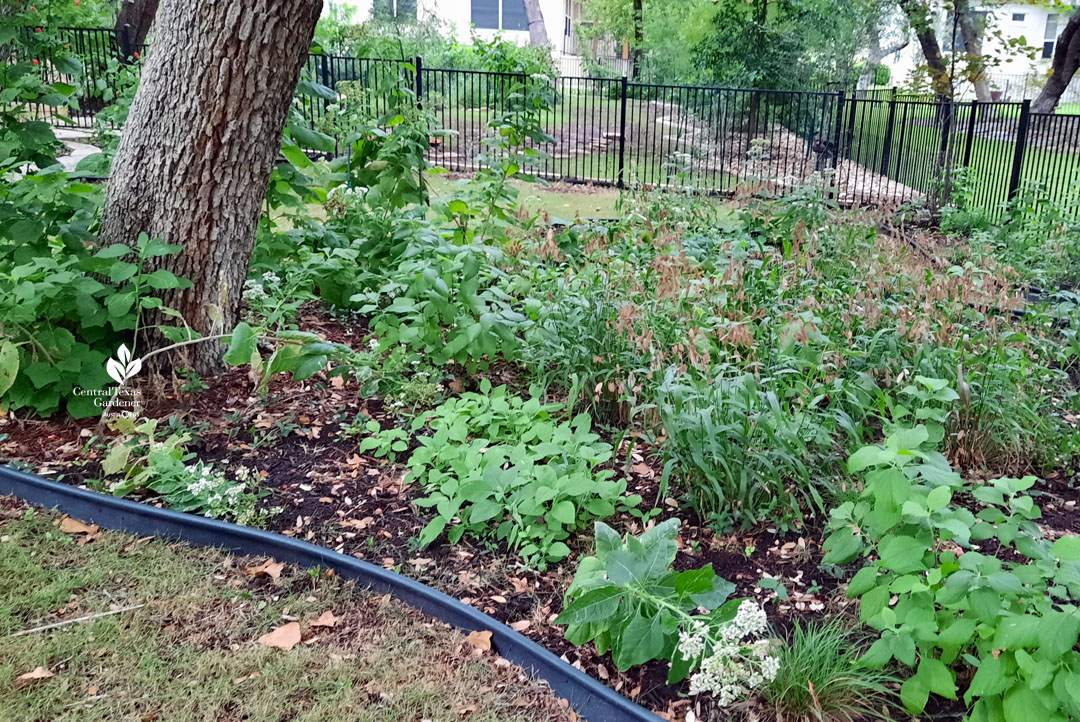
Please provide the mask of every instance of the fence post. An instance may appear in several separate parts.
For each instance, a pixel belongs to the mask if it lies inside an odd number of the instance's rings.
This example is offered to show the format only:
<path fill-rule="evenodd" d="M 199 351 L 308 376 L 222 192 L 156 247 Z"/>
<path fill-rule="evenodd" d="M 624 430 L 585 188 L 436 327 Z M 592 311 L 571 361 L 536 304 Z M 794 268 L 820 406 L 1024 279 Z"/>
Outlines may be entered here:
<path fill-rule="evenodd" d="M 415 58 L 414 74 L 415 73 L 414 83 L 418 109 L 423 111 L 422 95 L 423 91 L 422 72 L 422 56 L 418 55 Z M 426 205 L 430 207 L 431 204 L 430 197 L 426 191 L 426 186 L 424 172 L 424 167 L 418 168 L 418 185 Z M 431 149 L 431 137 L 429 134 L 428 146 L 429 152 Z"/>
<path fill-rule="evenodd" d="M 620 80 L 620 96 L 621 100 L 620 111 L 619 140 L 618 168 L 617 173 L 617 186 L 620 190 L 625 187 L 625 158 L 626 136 L 626 125 L 628 82 L 627 76 L 623 74 Z"/>
<path fill-rule="evenodd" d="M 843 117 L 845 101 L 845 91 L 841 90 L 836 93 L 837 103 L 837 108 L 835 122 L 835 137 L 832 164 L 833 169 L 837 168 L 843 140 Z"/>
<path fill-rule="evenodd" d="M 851 149 L 855 147 L 854 140 L 856 129 L 856 121 L 858 97 L 857 91 L 853 91 L 850 100 L 850 116 L 848 120 L 848 129 L 845 140 L 846 146 L 849 150 L 849 158 Z"/>
<path fill-rule="evenodd" d="M 896 111 L 897 109 L 896 90 L 894 86 L 889 104 L 888 119 L 883 143 L 882 158 L 880 172 L 882 176 L 888 177 L 888 173 L 891 162 L 891 154 L 895 124 Z"/>
<path fill-rule="evenodd" d="M 1025 99 L 1022 103 L 1015 144 L 1011 171 L 1008 188 L 1008 198 L 1013 198 L 1018 192 L 1020 185 L 1022 167 L 1027 139 L 1030 120 L 1030 111 L 1031 99 Z"/>
<path fill-rule="evenodd" d="M 415 91 L 417 99 L 417 106 L 420 110 L 423 108 L 422 101 L 423 88 L 422 75 L 422 56 L 418 55 L 415 58 Z"/>
<path fill-rule="evenodd" d="M 134 49 L 131 40 L 131 24 L 124 24 L 120 33 L 120 39 L 122 59 L 123 62 L 130 62 L 133 57 Z"/>
<path fill-rule="evenodd" d="M 979 101 L 976 99 L 970 102 L 969 110 L 970 114 L 967 130 L 963 163 L 964 167 L 970 167 L 973 148 L 973 144 L 979 107 Z"/>
<path fill-rule="evenodd" d="M 329 88 L 334 89 L 334 84 L 330 77 L 330 71 L 328 61 L 328 57 L 323 53 L 320 57 L 320 74 L 321 76 L 320 83 Z"/>

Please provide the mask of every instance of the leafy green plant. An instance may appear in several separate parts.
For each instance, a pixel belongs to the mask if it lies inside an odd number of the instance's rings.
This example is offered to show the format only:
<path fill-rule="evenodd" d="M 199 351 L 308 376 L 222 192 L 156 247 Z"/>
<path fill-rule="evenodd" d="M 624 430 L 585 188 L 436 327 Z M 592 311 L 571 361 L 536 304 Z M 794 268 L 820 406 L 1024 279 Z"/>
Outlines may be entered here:
<path fill-rule="evenodd" d="M 102 489 L 121 497 L 149 488 L 153 484 L 187 476 L 185 463 L 194 460 L 196 454 L 187 452 L 186 446 L 193 439 L 187 432 L 168 429 L 159 432 L 157 419 L 138 421 L 129 417 L 117 417 L 113 422 L 114 428 L 121 434 L 113 443 L 102 463 L 102 470 L 106 478 L 101 484 Z"/>
<path fill-rule="evenodd" d="M 824 563 L 844 564 L 870 552 L 875 557 L 850 580 L 848 596 L 860 599 L 860 618 L 881 635 L 860 660 L 869 667 L 882 667 L 894 659 L 915 671 L 901 686 L 901 701 L 911 713 L 922 713 L 932 692 L 952 700 L 962 691 L 972 720 L 1062 719 L 1080 714 L 1080 695 L 1075 694 L 1080 653 L 1074 650 L 1080 634 L 1080 611 L 1073 603 L 1080 595 L 1080 543 L 1072 536 L 1049 543 L 1035 522 L 1042 514 L 1026 491 L 1036 485 L 1035 477 L 997 479 L 982 485 L 964 481 L 933 448 L 929 427 L 919 424 L 909 428 L 893 428 L 881 446 L 865 446 L 854 453 L 847 462 L 850 473 L 865 473 L 865 490 L 858 502 L 846 502 L 832 511 Z M 1009 553 L 994 556 L 975 549 L 996 545 Z M 977 513 L 953 500 L 971 498 Z"/>
<path fill-rule="evenodd" d="M 622 671 L 655 659 L 670 661 L 668 683 L 679 683 L 691 675 L 690 693 L 711 692 L 723 707 L 776 676 L 777 667 L 769 639 L 746 640 L 766 629 L 765 613 L 751 600 L 728 600 L 735 586 L 715 574 L 711 565 L 679 573 L 670 569 L 677 552 L 678 519 L 668 519 L 639 535 L 623 538 L 601 521 L 595 524 L 596 556 L 583 558 L 566 595 L 566 606 L 555 622 L 567 625 L 566 638 L 577 646 L 592 640 L 601 655 L 611 651 L 615 666 Z"/>
<path fill-rule="evenodd" d="M 358 448 L 360 452 L 372 451 L 377 458 L 387 458 L 392 462 L 397 460 L 398 455 L 407 451 L 409 435 L 405 430 L 392 427 L 383 430 L 378 421 L 372 420 L 365 423 L 365 430 L 370 434 L 362 440 Z"/>
<path fill-rule="evenodd" d="M 508 394 L 505 387 L 494 388 L 485 378 L 478 393 L 468 393 L 439 405 L 429 416 L 417 418 L 413 425 L 415 431 L 428 424 L 434 433 L 417 437 L 420 445 L 409 458 L 410 473 L 430 494 L 414 503 L 438 513 L 420 534 L 420 543 L 429 544 L 445 532 L 452 543 L 467 535 L 475 538 L 496 540 L 517 552 L 530 563 L 540 567 L 566 557 L 571 551 L 565 540 L 592 521 L 638 505 L 640 496 L 625 496 L 626 480 L 612 481 L 613 472 L 597 468 L 612 457 L 612 448 L 591 431 L 590 417 L 581 414 L 569 422 L 556 421 L 561 404 L 544 404 L 534 397 L 527 400 Z"/>
<path fill-rule="evenodd" d="M 94 393 L 110 383 L 105 361 L 138 331 L 141 311 L 152 309 L 168 313 L 153 292 L 185 287 L 188 282 L 163 269 L 147 271 L 150 258 L 178 253 L 180 248 L 141 235 L 135 248 L 119 244 L 87 252 L 76 237 L 59 243 L 44 234 L 26 239 L 16 248 L 0 248 L 0 323 L 5 337 L 0 343 L 0 380 L 0 391 L 9 409 L 29 408 L 41 415 L 51 415 L 63 405 L 72 417 L 96 416 L 103 411 Z"/>
<path fill-rule="evenodd" d="M 859 665 L 856 651 L 863 646 L 859 638 L 837 621 L 821 621 L 796 622 L 776 653 L 779 659 L 779 669 L 776 677 L 763 687 L 761 696 L 774 711 L 776 718 L 793 722 L 820 722 L 824 720 L 854 722 L 873 719 L 892 720 L 895 710 L 890 709 L 895 703 L 895 692 L 888 686 L 896 681 L 888 672 Z"/>
<path fill-rule="evenodd" d="M 214 518 L 233 521 L 238 524 L 249 526 L 264 526 L 268 519 L 279 512 L 281 508 L 259 509 L 257 505 L 260 498 L 266 496 L 270 492 L 257 490 L 258 476 L 247 467 L 238 467 L 235 472 L 235 480 L 230 480 L 225 472 L 201 461 L 185 466 L 181 472 L 160 477 L 150 482 L 147 487 L 161 495 L 166 505 L 173 510 Z"/>

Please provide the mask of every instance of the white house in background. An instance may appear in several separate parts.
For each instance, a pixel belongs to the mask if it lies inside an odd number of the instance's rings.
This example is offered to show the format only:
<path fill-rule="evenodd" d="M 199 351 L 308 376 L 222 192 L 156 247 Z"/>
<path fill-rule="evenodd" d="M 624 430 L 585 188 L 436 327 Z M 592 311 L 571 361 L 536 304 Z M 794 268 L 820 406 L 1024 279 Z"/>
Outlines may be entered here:
<path fill-rule="evenodd" d="M 473 34 L 488 40 L 500 31 L 507 41 L 525 45 L 529 43 L 528 22 L 523 0 L 332 0 L 333 4 L 350 6 L 356 9 L 356 20 L 363 23 L 377 10 L 400 17 L 412 17 L 422 21 L 433 17 L 461 42 L 468 42 Z M 581 16 L 581 0 L 539 0 L 554 59 L 577 55 L 577 37 L 574 29 Z"/>
<path fill-rule="evenodd" d="M 1007 39 L 1024 39 L 1026 45 L 1037 49 L 1034 60 L 1026 55 L 1005 52 L 1003 42 L 992 31 L 984 35 L 983 50 L 988 57 L 1002 57 L 1004 61 L 987 71 L 993 89 L 1001 91 L 1003 99 L 1015 100 L 1036 96 L 1049 69 L 1058 34 L 1065 24 L 1069 11 L 1033 2 L 980 3 L 978 12 L 986 18 L 987 26 Z M 912 35 L 911 41 L 906 48 L 883 59 L 882 63 L 891 68 L 893 84 L 902 85 L 909 79 L 913 70 L 925 63 L 919 44 Z M 952 51 L 955 45 L 951 38 L 954 24 L 951 13 L 938 1 L 936 14 L 937 36 L 944 52 Z M 963 51 L 963 42 L 957 28 L 955 43 L 956 49 Z M 1080 90 L 1070 86 L 1069 93 Z M 966 87 L 962 92 L 970 93 L 971 89 Z"/>

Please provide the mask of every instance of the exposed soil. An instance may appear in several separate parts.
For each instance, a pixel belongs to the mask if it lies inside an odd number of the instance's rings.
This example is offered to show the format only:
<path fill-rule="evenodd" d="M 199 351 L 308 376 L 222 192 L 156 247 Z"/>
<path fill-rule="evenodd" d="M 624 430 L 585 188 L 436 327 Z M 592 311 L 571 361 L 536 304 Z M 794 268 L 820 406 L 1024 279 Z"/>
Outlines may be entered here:
<path fill-rule="evenodd" d="M 241 464 L 258 471 L 269 494 L 260 502 L 265 509 L 280 508 L 268 528 L 396 571 L 446 592 L 508 624 L 666 719 L 682 719 L 693 709 L 698 719 L 708 719 L 702 700 L 686 697 L 687 685 L 667 686 L 665 664 L 654 663 L 622 673 L 589 646 L 576 649 L 563 638 L 563 628 L 553 624 L 578 559 L 592 550 L 588 534 L 570 541 L 574 553 L 566 565 L 541 572 L 522 567 L 517 557 L 491 547 L 464 541 L 453 546 L 442 541 L 420 550 L 414 540 L 429 518 L 414 502 L 424 491 L 408 481 L 406 468 L 358 451 L 362 436 L 354 433 L 369 418 L 385 426 L 400 424 L 378 398 L 364 398 L 356 383 L 327 382 L 319 376 L 302 384 L 275 378 L 264 397 L 258 394 L 244 372 L 234 371 L 206 381 L 210 388 L 195 394 L 180 392 L 176 383 L 160 384 L 169 390 L 153 396 L 143 379 L 148 418 L 175 417 L 196 439 L 192 449 L 204 460 L 234 469 Z M 787 628 L 793 618 L 854 612 L 854 605 L 843 596 L 843 571 L 820 566 L 822 530 L 817 522 L 789 532 L 766 525 L 745 533 L 719 535 L 695 520 L 689 509 L 679 508 L 677 488 L 658 500 L 661 464 L 650 449 L 639 442 L 628 457 L 624 446 L 613 469 L 628 482 L 628 489 L 663 509 L 660 519 L 679 516 L 683 522 L 676 565 L 681 571 L 711 563 L 717 573 L 737 585 L 738 594 L 763 602 L 776 628 Z M 0 459 L 22 463 L 30 471 L 78 485 L 99 477 L 104 448 L 95 421 L 20 421 L 0 417 Z M 1080 520 L 1074 511 L 1080 495 L 1064 476 L 1051 476 L 1036 486 L 1048 536 L 1080 532 Z M 347 327 L 323 313 L 306 310 L 300 323 L 329 339 L 361 347 L 363 330 Z M 608 521 L 622 531 L 641 532 L 640 522 L 627 514 Z M 935 720 L 959 716 L 961 708 L 937 709 Z M 770 577 L 783 587 L 782 594 L 759 583 Z"/>

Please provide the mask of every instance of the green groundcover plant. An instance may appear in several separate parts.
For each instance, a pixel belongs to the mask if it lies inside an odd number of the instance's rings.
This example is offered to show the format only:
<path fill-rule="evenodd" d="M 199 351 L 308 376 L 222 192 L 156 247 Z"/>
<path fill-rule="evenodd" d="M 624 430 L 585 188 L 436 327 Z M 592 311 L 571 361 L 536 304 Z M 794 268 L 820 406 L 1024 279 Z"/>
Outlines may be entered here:
<path fill-rule="evenodd" d="M 893 661 L 916 671 L 901 686 L 901 700 L 911 714 L 923 713 L 931 693 L 953 700 L 961 695 L 973 722 L 1065 720 L 1080 716 L 1080 655 L 1075 648 L 1080 632 L 1080 537 L 1066 536 L 1053 541 L 1044 537 L 1037 523 L 1042 513 L 1028 493 L 1037 483 L 1035 477 L 1002 478 L 983 483 L 964 480 L 935 448 L 942 440 L 943 427 L 931 418 L 927 422 L 890 427 L 883 445 L 863 446 L 848 459 L 849 472 L 862 476 L 866 487 L 857 501 L 846 502 L 832 511 L 824 563 L 846 564 L 865 556 L 870 563 L 857 572 L 848 586 L 848 595 L 860 601 L 860 619 L 881 635 L 860 660 L 869 667 L 882 667 Z"/>
<path fill-rule="evenodd" d="M 558 420 L 562 405 L 514 396 L 504 387 L 494 388 L 484 379 L 478 393 L 470 392 L 445 402 L 428 415 L 416 418 L 413 431 L 429 426 L 433 433 L 416 438 L 420 446 L 409 456 L 410 478 L 418 481 L 430 494 L 416 502 L 420 507 L 433 508 L 437 515 L 420 533 L 420 543 L 429 544 L 445 532 L 452 543 L 466 536 L 506 543 L 530 563 L 541 566 L 569 555 L 568 538 L 594 520 L 605 518 L 640 505 L 641 496 L 626 494 L 626 480 L 613 480 L 613 471 L 597 468 L 612 458 L 612 447 L 591 431 L 591 419 L 581 414 L 568 422 Z"/>

